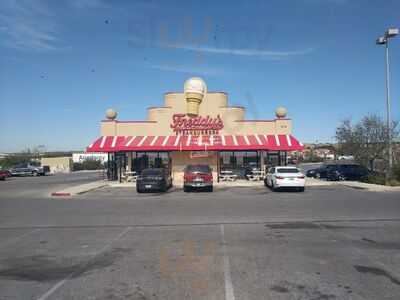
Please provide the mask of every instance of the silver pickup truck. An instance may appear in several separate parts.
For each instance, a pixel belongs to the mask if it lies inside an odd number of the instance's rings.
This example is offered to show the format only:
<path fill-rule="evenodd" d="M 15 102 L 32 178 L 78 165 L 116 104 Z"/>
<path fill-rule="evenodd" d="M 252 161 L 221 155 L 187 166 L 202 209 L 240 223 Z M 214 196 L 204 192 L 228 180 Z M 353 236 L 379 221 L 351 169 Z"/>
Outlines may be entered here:
<path fill-rule="evenodd" d="M 11 169 L 10 172 L 12 176 L 42 176 L 46 175 L 46 172 L 44 168 L 40 166 L 36 166 L 28 163 L 23 163 L 25 164 L 20 164 Z"/>

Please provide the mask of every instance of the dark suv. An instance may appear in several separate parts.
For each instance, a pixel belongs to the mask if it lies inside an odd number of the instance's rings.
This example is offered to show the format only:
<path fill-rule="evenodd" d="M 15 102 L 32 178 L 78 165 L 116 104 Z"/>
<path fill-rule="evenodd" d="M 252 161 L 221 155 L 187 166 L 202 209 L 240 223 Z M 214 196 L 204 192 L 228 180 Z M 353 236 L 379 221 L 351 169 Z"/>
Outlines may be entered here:
<path fill-rule="evenodd" d="M 344 180 L 358 181 L 361 180 L 366 177 L 369 173 L 367 169 L 359 165 L 353 164 L 341 164 L 343 165 L 338 165 L 336 166 L 338 167 L 329 169 L 326 176 L 327 180 L 331 180 L 335 181 Z"/>
<path fill-rule="evenodd" d="M 170 173 L 167 169 L 159 168 L 149 168 L 142 171 L 141 175 L 137 177 L 136 188 L 138 193 L 142 193 L 146 191 L 160 191 L 164 192 L 168 190 L 172 185 L 172 176 L 171 178 Z"/>
<path fill-rule="evenodd" d="M 191 191 L 193 189 L 205 189 L 210 192 L 214 191 L 213 190 L 213 180 L 212 169 L 207 165 L 187 165 L 184 171 L 184 191 L 187 192 Z"/>

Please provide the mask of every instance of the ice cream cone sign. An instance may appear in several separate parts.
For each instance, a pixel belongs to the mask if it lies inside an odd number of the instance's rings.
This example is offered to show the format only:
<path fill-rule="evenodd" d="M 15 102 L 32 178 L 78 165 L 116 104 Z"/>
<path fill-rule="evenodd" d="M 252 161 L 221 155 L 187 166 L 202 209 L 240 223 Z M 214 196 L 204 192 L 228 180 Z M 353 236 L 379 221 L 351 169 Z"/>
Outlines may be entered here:
<path fill-rule="evenodd" d="M 184 88 L 184 92 L 187 104 L 187 114 L 190 116 L 197 116 L 199 113 L 199 107 L 207 92 L 207 87 L 203 79 L 202 79 L 198 77 L 193 77 L 185 81 Z"/>

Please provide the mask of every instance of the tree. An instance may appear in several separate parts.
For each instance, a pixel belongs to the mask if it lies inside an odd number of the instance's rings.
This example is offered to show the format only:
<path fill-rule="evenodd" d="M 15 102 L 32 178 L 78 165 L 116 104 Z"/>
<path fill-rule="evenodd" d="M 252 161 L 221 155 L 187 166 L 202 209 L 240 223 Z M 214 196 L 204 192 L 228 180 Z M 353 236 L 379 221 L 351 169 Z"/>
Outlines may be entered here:
<path fill-rule="evenodd" d="M 353 155 L 356 161 L 372 170 L 374 169 L 374 161 L 377 159 L 381 159 L 387 162 L 387 157 L 388 133 L 388 129 L 384 121 L 378 116 L 373 114 L 364 117 L 357 123 L 354 126 L 349 118 L 345 120 L 336 128 L 336 139 L 338 143 L 338 153 L 344 155 Z M 392 125 L 392 137 L 395 138 L 399 133 L 396 131 L 397 123 Z"/>

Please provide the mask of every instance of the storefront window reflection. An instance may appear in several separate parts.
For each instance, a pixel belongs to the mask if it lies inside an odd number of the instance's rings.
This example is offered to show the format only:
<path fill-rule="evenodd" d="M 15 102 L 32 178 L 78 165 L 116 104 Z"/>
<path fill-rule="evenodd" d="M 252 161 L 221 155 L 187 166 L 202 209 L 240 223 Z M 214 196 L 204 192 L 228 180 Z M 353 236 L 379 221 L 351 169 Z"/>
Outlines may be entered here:
<path fill-rule="evenodd" d="M 254 169 L 260 169 L 260 158 L 259 160 L 260 154 L 256 151 L 220 151 L 220 166 L 221 170 L 231 170 L 235 173 L 241 178 L 245 178 L 246 175 L 250 173 Z"/>
<path fill-rule="evenodd" d="M 150 168 L 165 168 L 170 169 L 170 160 L 169 153 L 167 152 L 135 152 L 137 153 L 133 153 L 132 170 L 137 172 L 139 174 L 141 173 L 143 169 Z"/>

